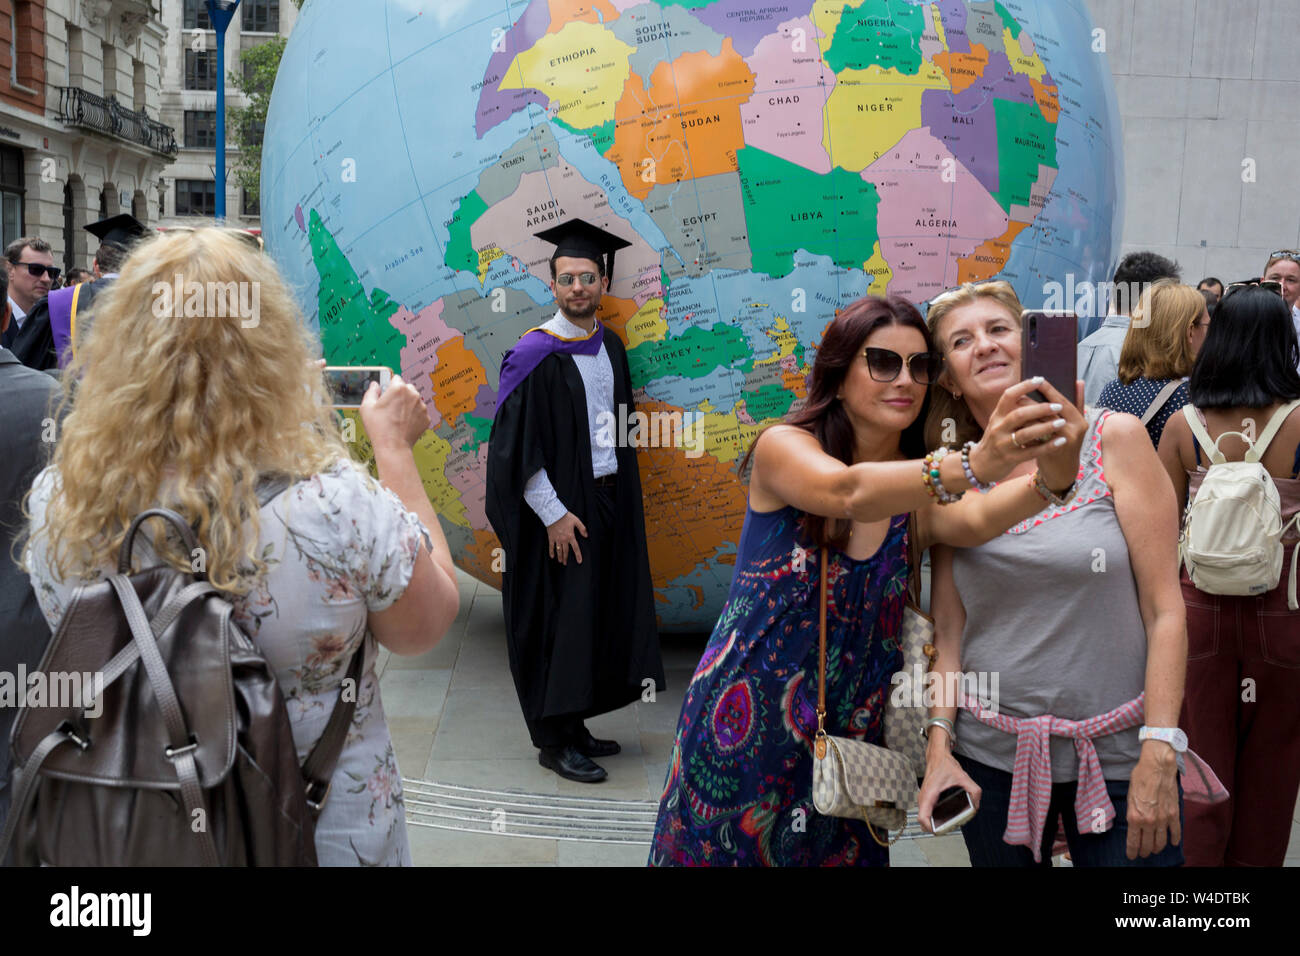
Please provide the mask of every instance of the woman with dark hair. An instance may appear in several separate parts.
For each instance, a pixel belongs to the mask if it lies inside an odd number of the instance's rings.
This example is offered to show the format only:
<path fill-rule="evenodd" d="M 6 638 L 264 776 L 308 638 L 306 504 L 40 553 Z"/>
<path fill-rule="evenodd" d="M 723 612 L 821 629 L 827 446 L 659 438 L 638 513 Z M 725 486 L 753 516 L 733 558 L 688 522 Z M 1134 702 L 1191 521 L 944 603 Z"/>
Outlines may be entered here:
<path fill-rule="evenodd" d="M 1180 573 L 1188 627 L 1187 679 L 1181 722 L 1191 745 L 1206 759 L 1232 795 L 1230 801 L 1212 806 L 1188 804 L 1185 831 L 1185 862 L 1198 866 L 1282 866 L 1286 854 L 1300 781 L 1300 613 L 1290 608 L 1287 592 L 1300 533 L 1294 524 L 1282 540 L 1286 557 L 1278 586 L 1256 597 L 1208 594 L 1192 584 L 1185 569 Z M 1158 450 L 1182 506 L 1194 499 L 1206 474 L 1206 459 L 1185 412 L 1191 408 L 1212 441 L 1231 431 L 1264 438 L 1269 423 L 1278 418 L 1280 427 L 1263 449 L 1260 461 L 1277 487 L 1284 525 L 1300 511 L 1300 349 L 1284 299 L 1265 287 L 1231 288 L 1220 304 L 1189 382 L 1190 406 L 1168 422 Z M 1229 435 L 1218 445 L 1228 462 L 1244 461 L 1247 443 Z"/>
<path fill-rule="evenodd" d="M 983 439 L 954 454 L 941 448 L 921 463 L 920 412 L 942 366 L 919 312 L 900 297 L 867 297 L 845 308 L 829 326 L 817 352 L 804 406 L 758 436 L 745 462 L 752 461 L 747 512 L 729 596 L 684 699 L 650 856 L 650 865 L 888 865 L 888 853 L 862 821 L 817 815 L 810 796 L 819 668 L 818 598 L 822 556 L 827 555 L 826 732 L 873 742 L 881 739 L 884 697 L 902 658 L 897 644 L 908 581 L 908 516 L 914 512 L 920 548 L 932 542 L 979 543 L 1039 511 L 1051 489 L 1069 488 L 1077 471 L 1083 419 L 1068 401 L 1040 380 L 1009 388 Z M 1034 481 L 1007 482 L 983 495 L 956 494 L 1001 479 L 1020 463 L 1036 456 L 1042 466 Z M 1051 404 L 1025 398 L 1036 386 L 1046 392 Z"/>

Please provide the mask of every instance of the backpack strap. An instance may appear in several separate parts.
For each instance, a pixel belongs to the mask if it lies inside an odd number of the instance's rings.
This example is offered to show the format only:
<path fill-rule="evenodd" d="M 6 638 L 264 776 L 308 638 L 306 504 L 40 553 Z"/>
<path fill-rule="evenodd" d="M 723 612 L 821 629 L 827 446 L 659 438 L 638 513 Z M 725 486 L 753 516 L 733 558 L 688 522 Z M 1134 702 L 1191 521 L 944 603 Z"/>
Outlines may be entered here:
<path fill-rule="evenodd" d="M 319 815 L 329 794 L 333 773 L 346 740 L 356 706 L 359 691 L 365 648 L 365 639 L 354 653 L 344 682 L 325 729 L 302 767 L 308 806 L 314 815 Z M 347 701 L 345 692 L 348 680 L 352 681 L 352 698 Z"/>
<path fill-rule="evenodd" d="M 1185 379 L 1174 379 L 1169 382 L 1155 397 L 1141 417 L 1141 423 L 1145 426 L 1161 411 L 1171 398 L 1175 391 L 1181 386 Z"/>
<path fill-rule="evenodd" d="M 1300 406 L 1300 398 L 1279 408 L 1270 419 L 1251 449 L 1247 453 L 1246 460 L 1258 462 L 1265 453 L 1271 441 L 1280 429 L 1291 412 Z"/>
<path fill-rule="evenodd" d="M 1253 440 L 1247 434 L 1237 431 L 1228 431 L 1221 434 L 1217 440 L 1212 439 L 1196 412 L 1195 408 L 1190 404 L 1183 407 L 1184 414 L 1195 437 L 1210 456 L 1211 464 L 1224 464 L 1227 458 L 1219 450 L 1218 445 L 1225 437 L 1234 436 L 1241 438 L 1248 446 L 1243 460 L 1250 463 L 1259 463 L 1273 438 L 1291 412 L 1300 406 L 1300 398 L 1279 408 L 1273 415 L 1257 438 Z"/>
<path fill-rule="evenodd" d="M 186 812 L 192 821 L 197 817 L 208 823 L 195 835 L 199 838 L 201 856 L 207 866 L 220 866 L 220 860 L 211 832 L 211 823 L 195 760 L 197 742 L 187 728 L 183 712 L 139 598 L 126 575 L 117 573 L 108 579 L 120 601 L 135 642 L 167 730 L 169 743 L 164 752 L 176 771 Z"/>
<path fill-rule="evenodd" d="M 46 759 L 58 746 L 76 739 L 69 731 L 69 725 L 65 722 L 48 734 L 34 749 L 26 765 L 20 769 L 15 768 L 13 772 L 13 797 L 8 816 L 0 837 L 0 865 L 6 866 L 13 865 L 13 861 L 8 859 L 9 847 L 16 832 L 19 819 L 24 815 L 35 792 L 35 787 L 40 775 L 40 770 Z"/>
<path fill-rule="evenodd" d="M 1196 441 L 1206 452 L 1212 464 L 1223 463 L 1227 459 L 1217 450 L 1217 444 L 1210 436 L 1205 426 L 1201 421 L 1193 405 L 1188 404 L 1183 406 L 1182 410 Z"/>

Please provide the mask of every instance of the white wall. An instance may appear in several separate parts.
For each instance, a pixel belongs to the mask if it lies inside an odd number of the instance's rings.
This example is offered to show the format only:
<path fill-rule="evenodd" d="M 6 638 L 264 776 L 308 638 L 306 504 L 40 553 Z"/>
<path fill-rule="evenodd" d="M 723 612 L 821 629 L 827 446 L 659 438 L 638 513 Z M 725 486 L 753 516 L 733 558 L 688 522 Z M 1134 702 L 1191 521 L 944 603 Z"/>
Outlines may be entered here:
<path fill-rule="evenodd" d="M 1300 0 L 1086 0 L 1096 24 L 1107 31 L 1108 52 L 1124 123 L 1126 181 L 1124 252 L 1148 248 L 1175 259 L 1183 266 L 1183 280 L 1193 283 L 1210 274 L 1228 281 L 1261 274 L 1270 250 L 1300 247 Z M 1255 182 L 1243 182 L 1243 161 L 1254 159 Z"/>

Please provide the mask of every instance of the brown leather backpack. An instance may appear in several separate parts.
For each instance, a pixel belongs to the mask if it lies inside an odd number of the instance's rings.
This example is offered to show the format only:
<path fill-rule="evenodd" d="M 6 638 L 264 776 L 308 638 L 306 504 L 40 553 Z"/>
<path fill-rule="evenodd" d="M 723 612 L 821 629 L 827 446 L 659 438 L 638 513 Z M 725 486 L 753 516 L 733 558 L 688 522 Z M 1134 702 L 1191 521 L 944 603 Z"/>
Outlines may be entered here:
<path fill-rule="evenodd" d="M 232 604 L 203 577 L 160 565 L 130 576 L 132 541 L 143 520 L 161 517 L 178 531 L 190 554 L 198 547 L 194 532 L 176 512 L 154 508 L 135 517 L 123 542 L 116 575 L 77 590 L 39 666 L 48 676 L 102 672 L 102 694 L 97 706 L 25 708 L 12 728 L 13 803 L 0 843 L 0 860 L 14 838 L 14 864 L 70 866 L 317 865 L 313 829 L 355 709 L 356 694 L 341 694 L 321 739 L 300 769 L 285 704 L 269 664 L 232 618 Z M 348 671 L 354 690 L 360 677 L 362 649 L 357 649 Z M 259 493 L 263 503 L 288 484 L 282 481 L 271 494 Z"/>

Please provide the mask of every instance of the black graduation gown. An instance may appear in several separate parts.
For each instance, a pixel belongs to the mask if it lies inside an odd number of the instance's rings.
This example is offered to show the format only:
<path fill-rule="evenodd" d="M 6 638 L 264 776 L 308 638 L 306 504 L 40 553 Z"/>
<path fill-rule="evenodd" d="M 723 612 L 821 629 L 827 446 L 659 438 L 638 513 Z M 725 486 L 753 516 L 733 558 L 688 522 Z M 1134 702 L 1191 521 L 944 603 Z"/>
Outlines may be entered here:
<path fill-rule="evenodd" d="M 607 592 L 603 601 L 594 593 L 596 568 L 585 551 L 582 565 L 571 556 L 564 567 L 548 556 L 547 530 L 523 498 L 526 481 L 543 466 L 561 502 L 587 526 L 596 504 L 585 388 L 571 356 L 553 353 L 542 360 L 497 410 L 490 438 L 487 471 L 486 513 L 504 549 L 503 601 L 510 665 L 523 711 L 529 722 L 570 713 L 585 718 L 614 710 L 640 698 L 649 677 L 661 691 L 664 684 L 645 534 L 642 495 L 635 448 L 619 446 L 613 541 L 607 550 L 615 559 L 601 569 Z M 616 334 L 605 328 L 603 340 L 614 372 L 614 405 L 634 410 L 630 375 L 624 347 Z M 580 551 L 587 540 L 577 535 Z"/>
<path fill-rule="evenodd" d="M 42 371 L 58 368 L 58 357 L 49 313 L 48 296 L 40 300 L 26 317 L 11 350 L 25 366 Z M 81 284 L 81 290 L 77 302 L 77 328 L 80 336 L 88 326 L 89 311 L 96 296 L 111 285 L 113 278 L 102 278 Z"/>

